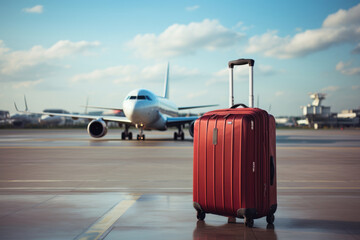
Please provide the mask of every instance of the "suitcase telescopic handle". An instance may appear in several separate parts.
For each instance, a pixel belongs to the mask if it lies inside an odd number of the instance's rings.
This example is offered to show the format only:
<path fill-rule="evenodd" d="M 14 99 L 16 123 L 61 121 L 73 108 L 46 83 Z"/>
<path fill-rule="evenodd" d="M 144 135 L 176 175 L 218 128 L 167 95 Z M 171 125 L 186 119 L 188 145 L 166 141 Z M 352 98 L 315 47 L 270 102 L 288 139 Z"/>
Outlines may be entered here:
<path fill-rule="evenodd" d="M 252 108 L 254 107 L 253 85 L 253 69 L 255 61 L 252 59 L 238 59 L 236 60 L 230 61 L 228 62 L 229 70 L 229 106 L 230 108 L 233 104 L 234 106 L 233 86 L 233 69 L 235 65 L 249 65 L 249 107 Z"/>
<path fill-rule="evenodd" d="M 244 104 L 240 103 L 241 104 L 236 104 L 231 107 L 231 109 L 238 108 L 236 107 L 242 106 L 243 108 L 247 108 L 249 107 Z"/>

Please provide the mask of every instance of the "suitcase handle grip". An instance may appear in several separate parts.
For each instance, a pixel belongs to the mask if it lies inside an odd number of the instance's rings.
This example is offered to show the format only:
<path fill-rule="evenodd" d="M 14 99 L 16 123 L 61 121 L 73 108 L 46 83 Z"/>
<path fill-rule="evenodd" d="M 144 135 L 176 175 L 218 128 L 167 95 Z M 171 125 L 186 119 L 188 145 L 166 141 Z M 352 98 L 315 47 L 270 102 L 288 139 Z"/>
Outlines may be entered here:
<path fill-rule="evenodd" d="M 236 104 L 232 106 L 231 109 L 238 108 L 236 107 L 242 106 L 243 108 L 247 108 L 249 107 L 244 104 Z"/>
<path fill-rule="evenodd" d="M 228 63 L 229 68 L 233 68 L 236 65 L 244 65 L 249 64 L 249 66 L 254 66 L 255 61 L 252 59 L 240 59 L 236 60 L 230 61 Z"/>

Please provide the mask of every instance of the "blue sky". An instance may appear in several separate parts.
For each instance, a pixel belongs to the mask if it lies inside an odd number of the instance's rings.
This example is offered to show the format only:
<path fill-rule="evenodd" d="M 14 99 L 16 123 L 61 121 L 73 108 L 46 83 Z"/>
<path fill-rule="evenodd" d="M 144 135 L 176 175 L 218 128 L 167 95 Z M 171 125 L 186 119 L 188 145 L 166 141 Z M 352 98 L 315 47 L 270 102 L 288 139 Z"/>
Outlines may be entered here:
<path fill-rule="evenodd" d="M 27 96 L 30 111 L 41 111 L 46 108 L 61 108 L 71 111 L 82 112 L 87 96 L 91 105 L 119 108 L 125 95 L 135 88 L 147 88 L 160 95 L 163 89 L 163 83 L 167 62 L 170 62 L 170 98 L 179 106 L 206 104 L 218 104 L 222 107 L 228 106 L 228 78 L 227 61 L 241 58 L 255 58 L 254 78 L 255 104 L 277 116 L 284 115 L 301 115 L 300 106 L 310 103 L 309 92 L 327 92 L 327 99 L 323 102 L 335 112 L 360 106 L 360 1 L 347 0 L 305 1 L 89 1 L 2 1 L 0 3 L 0 109 L 14 113 L 13 101 L 23 104 L 23 94 Z M 235 102 L 248 103 L 248 67 L 237 67 L 235 74 Z"/>

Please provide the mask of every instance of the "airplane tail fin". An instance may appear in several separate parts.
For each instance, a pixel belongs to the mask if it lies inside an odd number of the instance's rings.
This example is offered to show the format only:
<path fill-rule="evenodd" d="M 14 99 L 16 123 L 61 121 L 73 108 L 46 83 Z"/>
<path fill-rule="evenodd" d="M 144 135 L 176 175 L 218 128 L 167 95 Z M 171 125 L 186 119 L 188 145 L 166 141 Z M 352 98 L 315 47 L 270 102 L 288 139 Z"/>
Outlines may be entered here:
<path fill-rule="evenodd" d="M 168 61 L 167 68 L 165 77 L 164 88 L 163 97 L 168 99 L 169 97 L 169 63 Z"/>
<path fill-rule="evenodd" d="M 86 102 L 85 110 L 85 114 L 88 114 L 88 107 L 89 97 L 87 97 Z"/>
<path fill-rule="evenodd" d="M 14 105 L 17 112 L 19 112 L 19 110 L 17 106 L 15 101 L 14 100 Z"/>
<path fill-rule="evenodd" d="M 15 102 L 14 100 L 14 105 L 17 112 L 28 112 L 28 107 L 27 102 L 25 94 L 24 96 L 25 110 L 24 111 L 20 111 L 17 106 Z"/>
<path fill-rule="evenodd" d="M 28 111 L 28 107 L 26 97 L 24 94 L 25 109 L 25 111 Z"/>

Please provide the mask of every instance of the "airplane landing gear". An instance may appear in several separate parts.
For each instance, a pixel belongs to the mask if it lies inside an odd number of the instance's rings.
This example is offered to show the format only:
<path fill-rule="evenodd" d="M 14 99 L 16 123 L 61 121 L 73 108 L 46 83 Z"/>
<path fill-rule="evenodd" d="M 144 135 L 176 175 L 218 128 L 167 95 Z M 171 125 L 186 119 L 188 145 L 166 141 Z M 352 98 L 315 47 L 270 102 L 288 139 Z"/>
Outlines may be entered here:
<path fill-rule="evenodd" d="M 121 136 L 122 140 L 126 140 L 126 138 L 129 138 L 127 139 L 132 140 L 132 132 L 129 132 L 129 127 L 131 126 L 125 125 L 125 131 L 121 133 L 123 134 Z"/>
<path fill-rule="evenodd" d="M 145 140 L 145 135 L 143 133 L 143 128 L 145 127 L 141 126 L 140 129 L 140 134 L 137 135 L 137 140 Z"/>
<path fill-rule="evenodd" d="M 182 140 L 184 140 L 184 131 L 183 133 L 182 128 L 181 124 L 178 128 L 178 132 L 174 132 L 174 140 L 177 140 L 179 138 Z"/>

